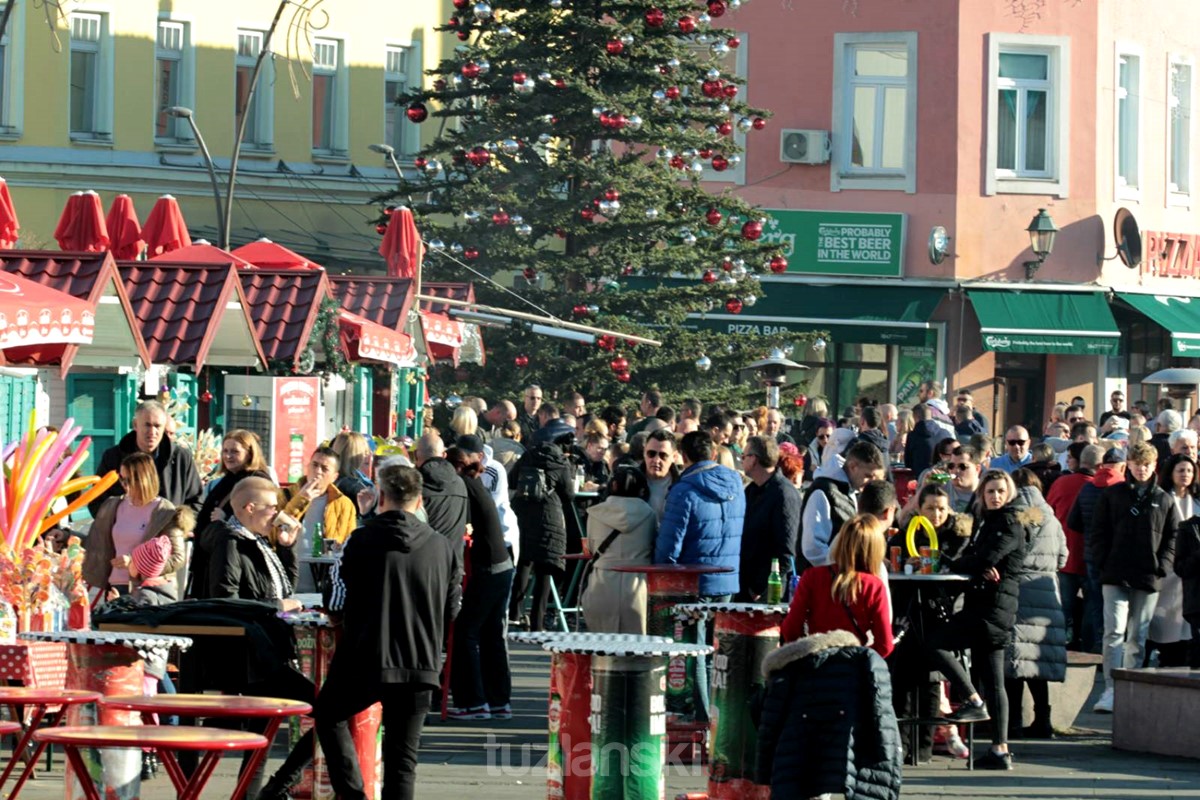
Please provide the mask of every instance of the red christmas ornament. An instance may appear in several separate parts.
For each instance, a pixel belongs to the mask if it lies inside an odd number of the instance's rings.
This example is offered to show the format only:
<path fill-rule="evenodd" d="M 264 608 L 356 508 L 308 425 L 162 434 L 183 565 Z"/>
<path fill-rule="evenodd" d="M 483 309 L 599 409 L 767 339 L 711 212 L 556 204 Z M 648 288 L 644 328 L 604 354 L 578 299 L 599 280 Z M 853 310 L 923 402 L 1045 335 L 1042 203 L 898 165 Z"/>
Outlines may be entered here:
<path fill-rule="evenodd" d="M 588 316 L 588 307 L 585 305 L 575 305 L 572 310 L 574 316 L 578 318 L 582 318 Z"/>
<path fill-rule="evenodd" d="M 498 226 L 505 226 L 509 224 L 510 220 L 510 215 L 506 212 L 502 210 L 499 210 L 492 215 L 492 222 Z"/>
<path fill-rule="evenodd" d="M 769 260 L 769 267 L 772 273 L 779 274 L 786 272 L 788 265 L 787 259 L 781 255 L 776 255 Z"/>
<path fill-rule="evenodd" d="M 477 78 L 482 73 L 479 65 L 472 61 L 471 61 L 464 64 L 461 68 L 461 73 L 464 78 L 471 79 Z"/>
<path fill-rule="evenodd" d="M 466 156 L 467 161 L 474 166 L 481 168 L 487 166 L 491 159 L 491 155 L 487 149 L 481 146 L 475 146 Z"/>
<path fill-rule="evenodd" d="M 736 37 L 732 37 L 727 40 L 727 44 L 731 49 L 735 49 L 739 47 L 741 43 L 740 38 Z"/>
<path fill-rule="evenodd" d="M 384 216 L 389 216 L 393 214 L 396 209 L 396 206 L 386 206 L 383 210 Z"/>
<path fill-rule="evenodd" d="M 716 126 L 718 131 L 722 136 L 727 136 L 731 134 L 733 130 L 733 126 L 731 122 L 725 121 Z"/>
<path fill-rule="evenodd" d="M 531 267 L 525 267 L 522 272 L 523 277 L 528 281 L 533 282 L 537 277 L 537 270 Z"/>
<path fill-rule="evenodd" d="M 606 334 L 600 336 L 597 340 L 597 345 L 600 349 L 612 352 L 615 348 L 617 343 L 615 336 Z"/>
<path fill-rule="evenodd" d="M 766 127 L 767 123 L 766 119 L 761 117 L 757 117 L 752 120 L 752 125 L 753 129 L 758 130 L 762 130 Z"/>
<path fill-rule="evenodd" d="M 712 166 L 714 170 L 720 172 L 726 170 L 729 165 L 728 159 L 723 154 L 718 154 L 712 157 Z"/>
<path fill-rule="evenodd" d="M 422 156 L 418 156 L 414 158 L 414 166 L 418 169 L 424 169 L 427 164 L 427 159 Z"/>
<path fill-rule="evenodd" d="M 725 303 L 725 309 L 732 314 L 740 314 L 743 309 L 743 301 L 736 297 L 729 297 Z"/>
<path fill-rule="evenodd" d="M 746 222 L 743 226 L 741 230 L 743 238 L 753 241 L 757 240 L 761 237 L 763 230 L 763 226 L 762 222 L 755 220 Z"/>
<path fill-rule="evenodd" d="M 471 4 L 471 0 L 453 0 L 453 4 L 456 9 L 461 10 L 465 9 Z"/>
<path fill-rule="evenodd" d="M 680 32 L 687 34 L 694 32 L 696 25 L 696 19 L 689 15 L 685 15 L 680 17 L 677 24 Z"/>
<path fill-rule="evenodd" d="M 627 371 L 623 371 L 616 374 L 616 378 L 619 382 L 624 383 L 629 383 L 631 380 L 631 374 Z"/>
<path fill-rule="evenodd" d="M 518 368 L 524 368 L 528 366 L 529 362 L 529 356 L 523 354 L 517 355 L 514 359 L 514 365 Z"/>
<path fill-rule="evenodd" d="M 725 258 L 721 265 L 722 270 L 727 272 L 733 270 L 733 263 L 729 258 Z"/>
<path fill-rule="evenodd" d="M 622 268 L 621 275 L 624 276 L 628 276 L 634 274 L 634 268 L 632 264 L 627 264 Z"/>
<path fill-rule="evenodd" d="M 447 22 L 447 26 L 451 28 L 457 28 L 459 24 L 459 20 L 455 17 L 452 16 Z"/>
<path fill-rule="evenodd" d="M 380 223 L 375 226 L 376 234 L 382 235 L 386 234 L 388 225 L 385 223 Z"/>
<path fill-rule="evenodd" d="M 679 169 L 685 169 L 686 163 L 682 155 L 675 155 L 670 159 L 669 163 L 672 168 Z"/>
<path fill-rule="evenodd" d="M 205 390 L 201 395 L 200 398 L 203 403 L 211 403 L 213 399 L 213 394 L 209 391 Z"/>
<path fill-rule="evenodd" d="M 619 39 L 611 39 L 606 44 L 606 50 L 609 55 L 616 56 L 620 55 L 624 50 L 624 45 Z"/>
<path fill-rule="evenodd" d="M 559 89 L 564 89 L 567 85 L 565 79 L 561 78 L 557 78 L 554 82 L 555 87 Z M 552 123 L 556 123 L 558 119 L 552 119 Z"/>
<path fill-rule="evenodd" d="M 461 41 L 465 41 L 469 38 L 470 34 L 469 30 L 464 29 L 456 32 L 457 38 Z"/>
<path fill-rule="evenodd" d="M 610 362 L 610 366 L 613 371 L 618 373 L 629 370 L 629 361 L 623 356 L 619 355 Z"/>
<path fill-rule="evenodd" d="M 479 257 L 480 253 L 479 249 L 475 247 L 468 247 L 464 250 L 463 255 L 466 260 L 475 260 Z"/>
<path fill-rule="evenodd" d="M 707 210 L 705 217 L 706 222 L 711 226 L 715 226 L 721 223 L 723 216 L 717 207 L 712 207 Z"/>
<path fill-rule="evenodd" d="M 652 8 L 645 12 L 644 18 L 647 25 L 654 28 L 661 27 L 665 21 L 665 13 L 660 9 L 656 8 Z"/>
<path fill-rule="evenodd" d="M 523 84 L 527 79 L 527 73 L 522 71 L 518 71 L 513 73 L 512 78 L 513 84 Z"/>
<path fill-rule="evenodd" d="M 725 85 L 723 88 L 723 93 L 726 98 L 730 99 L 735 98 L 740 88 L 738 85 L 730 83 Z"/>
<path fill-rule="evenodd" d="M 726 12 L 726 4 L 721 0 L 709 0 L 707 5 L 709 17 L 715 18 L 723 16 Z"/>
<path fill-rule="evenodd" d="M 447 86 L 446 80 L 439 78 L 433 82 L 433 88 L 437 91 L 444 91 Z"/>
<path fill-rule="evenodd" d="M 681 95 L 681 89 L 677 86 L 669 86 L 664 91 L 667 98 L 671 100 L 677 100 Z"/>
<path fill-rule="evenodd" d="M 796 407 L 803 407 L 807 405 L 808 399 L 805 394 L 800 394 L 795 397 L 793 402 Z"/>
<path fill-rule="evenodd" d="M 707 160 L 711 158 L 713 154 L 712 148 L 706 147 L 705 148 L 701 148 L 698 152 L 699 157 L 702 159 Z"/>
<path fill-rule="evenodd" d="M 707 80 L 702 83 L 702 93 L 707 97 L 713 98 L 717 97 L 723 93 L 723 83 L 720 81 L 711 81 Z"/>
<path fill-rule="evenodd" d="M 707 284 L 711 284 L 717 281 L 717 277 L 716 273 L 712 270 L 705 270 L 702 276 L 702 281 Z"/>
<path fill-rule="evenodd" d="M 410 105 L 406 111 L 406 115 L 409 120 L 414 123 L 422 123 L 428 116 L 427 106 L 420 102 L 415 102 Z"/>
<path fill-rule="evenodd" d="M 620 195 L 619 191 L 614 188 L 610 188 L 606 189 L 604 193 L 604 198 L 609 201 L 616 201 L 620 199 Z"/>
<path fill-rule="evenodd" d="M 583 219 L 590 221 L 594 219 L 596 215 L 595 209 L 590 207 L 586 207 L 581 210 L 580 214 Z"/>

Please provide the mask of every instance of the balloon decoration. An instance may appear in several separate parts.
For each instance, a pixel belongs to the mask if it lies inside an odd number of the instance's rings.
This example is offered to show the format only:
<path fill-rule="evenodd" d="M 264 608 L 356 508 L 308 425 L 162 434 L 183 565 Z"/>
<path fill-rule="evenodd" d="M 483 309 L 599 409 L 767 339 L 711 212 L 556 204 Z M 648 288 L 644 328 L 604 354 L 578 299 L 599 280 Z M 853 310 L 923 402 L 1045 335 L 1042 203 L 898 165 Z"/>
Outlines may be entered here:
<path fill-rule="evenodd" d="M 925 517 L 921 515 L 915 515 L 910 522 L 906 531 L 906 546 L 910 557 L 915 558 L 920 557 L 920 552 L 916 542 L 916 535 L 918 531 L 923 529 L 927 536 L 930 550 L 939 550 L 939 544 L 936 531 L 931 522 Z"/>

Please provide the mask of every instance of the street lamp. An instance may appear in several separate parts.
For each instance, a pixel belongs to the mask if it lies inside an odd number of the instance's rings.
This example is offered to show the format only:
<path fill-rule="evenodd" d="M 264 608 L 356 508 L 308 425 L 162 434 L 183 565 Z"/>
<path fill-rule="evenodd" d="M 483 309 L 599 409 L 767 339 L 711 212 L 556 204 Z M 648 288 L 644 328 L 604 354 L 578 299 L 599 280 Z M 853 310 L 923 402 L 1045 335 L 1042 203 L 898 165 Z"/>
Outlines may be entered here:
<path fill-rule="evenodd" d="M 395 156 L 395 148 L 390 145 L 384 144 L 370 144 L 368 149 L 376 153 L 384 155 L 390 162 L 397 176 L 398 180 L 403 181 L 403 174 Z"/>
<path fill-rule="evenodd" d="M 228 244 L 225 232 L 225 214 L 214 162 L 194 118 L 192 109 L 180 106 L 174 106 L 166 109 L 166 113 L 172 117 L 186 120 L 195 138 L 207 166 L 212 186 L 216 210 L 218 237 L 224 248 Z"/>
<path fill-rule="evenodd" d="M 1036 261 L 1024 261 L 1026 280 L 1031 280 L 1052 251 L 1058 229 L 1051 218 L 1047 213 L 1045 208 L 1041 208 L 1026 229 L 1030 236 L 1031 248 L 1037 257 Z"/>

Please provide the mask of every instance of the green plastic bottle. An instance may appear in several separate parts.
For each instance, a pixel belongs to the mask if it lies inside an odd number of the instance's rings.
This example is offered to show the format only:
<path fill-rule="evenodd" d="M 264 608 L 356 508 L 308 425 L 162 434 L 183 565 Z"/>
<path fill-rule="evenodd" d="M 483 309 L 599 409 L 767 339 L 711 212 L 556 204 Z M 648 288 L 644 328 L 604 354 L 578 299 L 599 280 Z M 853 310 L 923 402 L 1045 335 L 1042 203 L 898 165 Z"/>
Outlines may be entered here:
<path fill-rule="evenodd" d="M 783 586 L 778 559 L 773 559 L 770 574 L 768 580 L 766 592 L 766 603 L 770 605 L 776 605 L 782 602 Z"/>
<path fill-rule="evenodd" d="M 323 531 L 323 522 L 316 522 L 313 527 L 313 539 L 311 553 L 312 557 L 319 557 L 323 555 L 324 542 Z"/>

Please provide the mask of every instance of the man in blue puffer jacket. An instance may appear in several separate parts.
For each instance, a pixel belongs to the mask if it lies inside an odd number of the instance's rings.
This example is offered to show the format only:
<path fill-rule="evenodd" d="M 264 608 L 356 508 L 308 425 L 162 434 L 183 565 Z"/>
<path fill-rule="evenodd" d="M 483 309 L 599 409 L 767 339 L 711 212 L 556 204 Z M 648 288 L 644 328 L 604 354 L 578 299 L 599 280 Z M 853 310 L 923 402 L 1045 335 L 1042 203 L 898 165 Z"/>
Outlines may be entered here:
<path fill-rule="evenodd" d="M 699 593 L 704 599 L 727 598 L 737 592 L 739 587 L 738 571 L 745 504 L 743 482 L 738 473 L 715 462 L 713 441 L 707 432 L 695 431 L 684 436 L 680 446 L 685 468 L 679 479 L 670 489 L 656 541 L 654 562 L 661 563 L 731 567 L 731 572 L 701 575 Z"/>

